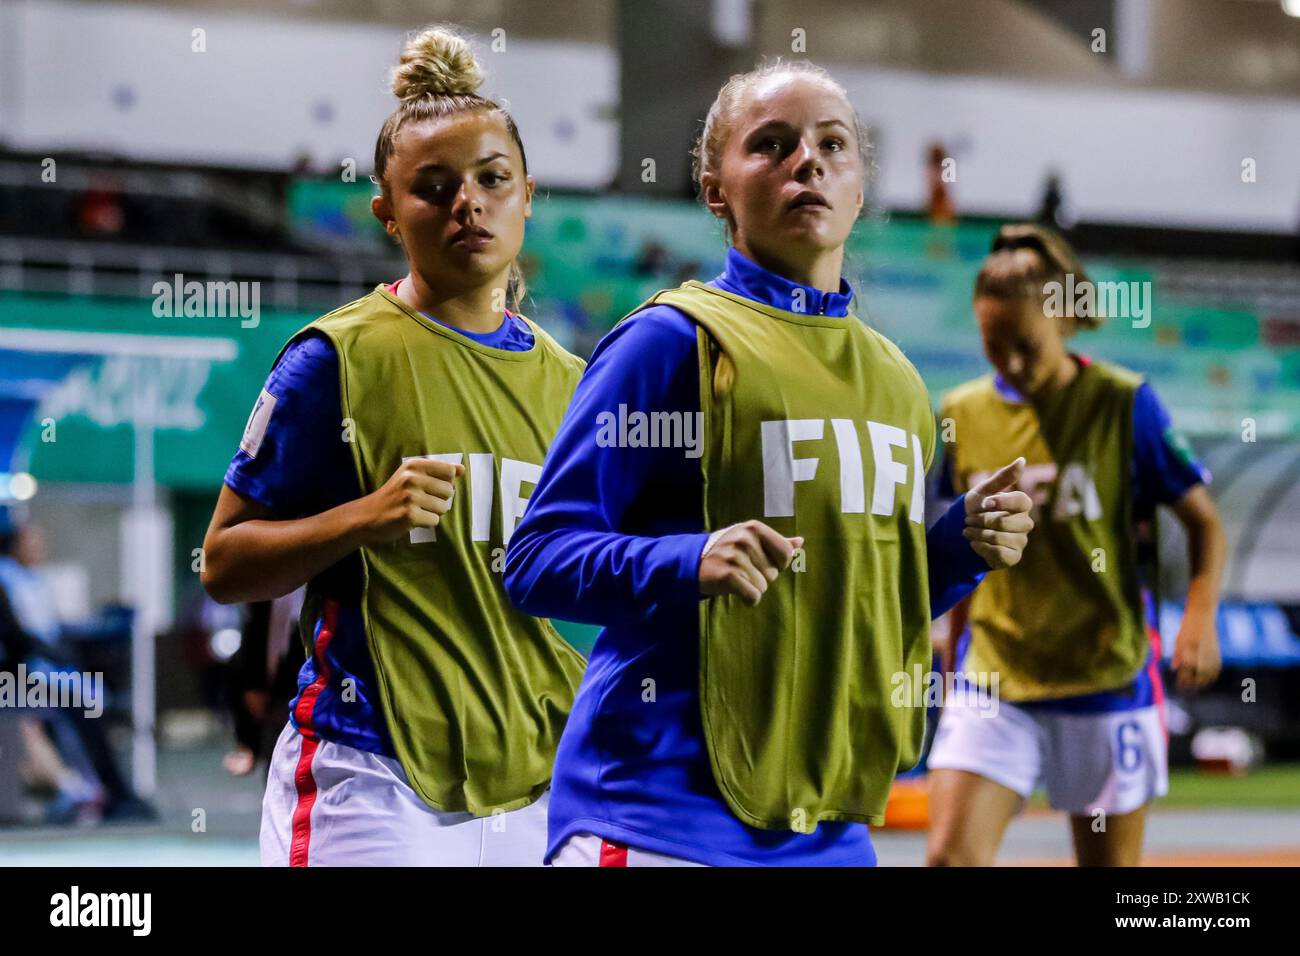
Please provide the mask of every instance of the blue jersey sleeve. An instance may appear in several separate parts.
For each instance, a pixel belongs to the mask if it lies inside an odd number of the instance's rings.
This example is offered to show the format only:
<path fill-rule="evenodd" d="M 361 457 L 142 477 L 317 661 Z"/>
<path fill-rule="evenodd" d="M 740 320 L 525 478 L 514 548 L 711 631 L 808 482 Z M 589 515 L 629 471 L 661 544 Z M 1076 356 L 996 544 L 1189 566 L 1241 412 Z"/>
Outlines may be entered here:
<path fill-rule="evenodd" d="M 338 358 L 331 343 L 323 336 L 311 333 L 290 344 L 271 371 L 252 411 L 241 443 L 226 473 L 225 484 L 241 495 L 255 501 L 286 518 L 319 513 L 361 495 L 342 423 Z"/>
<path fill-rule="evenodd" d="M 937 477 L 934 483 L 936 495 L 940 498 L 946 500 L 957 496 L 954 485 L 952 470 L 952 455 L 945 450 L 941 459 Z"/>
<path fill-rule="evenodd" d="M 1143 382 L 1135 394 L 1133 412 L 1133 497 L 1135 513 L 1139 518 L 1151 515 L 1158 504 L 1173 505 L 1193 486 L 1211 481 L 1209 473 L 1196 457 L 1186 439 L 1174 428 L 1170 416 L 1149 382 Z"/>
<path fill-rule="evenodd" d="M 932 619 L 940 617 L 973 591 L 989 570 L 987 562 L 973 549 L 963 533 L 965 525 L 965 500 L 960 495 L 927 531 L 927 556 L 930 602 Z"/>
<path fill-rule="evenodd" d="M 620 409 L 697 413 L 699 408 L 695 324 L 677 310 L 662 306 L 645 310 L 617 326 L 597 345 L 556 435 L 526 511 L 508 543 L 504 582 L 513 603 L 530 614 L 601 625 L 641 620 L 659 608 L 699 600 L 698 574 L 701 552 L 707 539 L 699 512 L 674 499 L 669 476 L 698 472 L 698 461 L 683 458 L 682 449 L 603 447 L 597 438 L 603 415 L 617 415 Z M 666 533 L 663 522 L 651 533 L 636 533 L 647 520 L 643 513 L 656 495 L 661 514 L 684 513 L 675 533 Z"/>
<path fill-rule="evenodd" d="M 927 531 L 927 556 L 931 617 L 937 619 L 975 590 L 990 569 L 962 534 L 965 524 L 965 502 L 954 486 L 951 449 L 945 444 L 941 444 L 939 453 L 941 457 L 930 485 L 937 502 L 949 502 L 944 512 Z"/>

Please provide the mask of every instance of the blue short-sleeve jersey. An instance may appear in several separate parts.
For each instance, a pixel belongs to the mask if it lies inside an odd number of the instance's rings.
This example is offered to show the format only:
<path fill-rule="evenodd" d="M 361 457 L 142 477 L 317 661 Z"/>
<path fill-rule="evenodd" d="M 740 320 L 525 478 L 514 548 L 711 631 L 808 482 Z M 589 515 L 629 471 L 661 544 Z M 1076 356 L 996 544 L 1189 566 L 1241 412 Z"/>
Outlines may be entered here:
<path fill-rule="evenodd" d="M 292 519 L 321 513 L 362 496 L 343 422 L 338 356 L 331 342 L 322 334 L 310 330 L 290 343 L 276 362 L 255 405 L 241 445 L 226 472 L 225 484 L 238 494 L 271 510 L 277 519 Z M 396 757 L 382 714 L 374 666 L 365 639 L 360 608 L 362 573 L 359 555 L 353 553 L 319 575 L 316 586 L 335 607 L 334 627 L 326 632 L 324 612 L 314 624 L 311 653 L 298 674 L 299 691 L 290 706 L 290 720 L 302 731 L 373 753 Z M 500 328 L 492 333 L 457 332 L 491 347 L 524 352 L 533 346 L 533 332 L 523 320 L 508 312 Z"/>

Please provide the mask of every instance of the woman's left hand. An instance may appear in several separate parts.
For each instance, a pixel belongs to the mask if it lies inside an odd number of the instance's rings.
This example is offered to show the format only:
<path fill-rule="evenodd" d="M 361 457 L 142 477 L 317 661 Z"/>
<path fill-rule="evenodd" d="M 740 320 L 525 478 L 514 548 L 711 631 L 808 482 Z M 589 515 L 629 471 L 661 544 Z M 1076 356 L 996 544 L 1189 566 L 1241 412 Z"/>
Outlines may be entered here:
<path fill-rule="evenodd" d="M 1221 669 L 1221 654 L 1213 616 L 1189 610 L 1184 616 L 1176 638 L 1171 667 L 1176 674 L 1176 686 L 1182 693 L 1191 693 L 1203 689 L 1216 679 Z"/>
<path fill-rule="evenodd" d="M 964 497 L 966 518 L 963 533 L 973 548 L 993 569 L 1008 568 L 1020 561 L 1034 523 L 1030 513 L 1033 502 L 1027 494 L 1014 489 L 1024 471 L 1025 461 L 1021 456 L 972 488 Z"/>

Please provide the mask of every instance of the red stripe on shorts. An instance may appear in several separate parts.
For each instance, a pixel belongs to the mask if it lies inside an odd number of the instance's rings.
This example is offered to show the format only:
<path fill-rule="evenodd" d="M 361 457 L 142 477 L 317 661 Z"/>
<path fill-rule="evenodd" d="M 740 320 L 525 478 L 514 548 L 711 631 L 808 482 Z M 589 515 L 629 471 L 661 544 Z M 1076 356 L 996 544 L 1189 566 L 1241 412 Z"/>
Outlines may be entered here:
<path fill-rule="evenodd" d="M 290 867 L 307 867 L 311 832 L 310 817 L 317 793 L 316 783 L 311 771 L 311 764 L 320 742 L 319 738 L 302 736 L 301 741 L 301 750 L 294 777 L 298 798 L 292 817 L 292 834 L 289 859 Z"/>
<path fill-rule="evenodd" d="M 307 867 L 311 833 L 310 816 L 318 791 L 311 770 L 312 761 L 321 741 L 312 730 L 311 718 L 315 703 L 322 690 L 328 685 L 330 671 L 325 654 L 337 624 L 338 604 L 332 600 L 325 600 L 323 618 L 316 638 L 314 655 L 317 669 L 317 678 L 301 694 L 294 714 L 301 738 L 301 752 L 296 766 L 294 778 L 297 800 L 292 818 L 289 866 L 294 867 Z"/>
<path fill-rule="evenodd" d="M 295 722 L 300 732 L 310 736 L 313 732 L 312 717 L 315 704 L 320 694 L 328 684 L 331 674 L 330 668 L 326 657 L 326 652 L 337 624 L 338 606 L 337 602 L 328 598 L 324 603 L 322 619 L 316 638 L 314 652 L 314 663 L 317 674 L 316 678 L 300 695 L 294 713 Z"/>
<path fill-rule="evenodd" d="M 602 839 L 601 844 L 599 863 L 599 867 L 628 867 L 627 856 L 628 850 L 627 846 L 607 841 Z"/>
<path fill-rule="evenodd" d="M 1148 633 L 1152 648 L 1151 658 L 1148 665 L 1149 678 L 1153 686 L 1153 699 L 1158 713 L 1163 734 L 1168 742 L 1168 731 L 1163 683 L 1159 667 L 1162 656 L 1162 638 L 1158 629 L 1148 625 Z"/>

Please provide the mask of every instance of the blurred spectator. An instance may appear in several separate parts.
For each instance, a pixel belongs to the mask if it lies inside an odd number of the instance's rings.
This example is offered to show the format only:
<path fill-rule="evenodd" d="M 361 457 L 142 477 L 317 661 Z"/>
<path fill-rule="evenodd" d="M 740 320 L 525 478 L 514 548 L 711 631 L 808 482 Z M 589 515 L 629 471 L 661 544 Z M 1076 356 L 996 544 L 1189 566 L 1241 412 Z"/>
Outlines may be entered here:
<path fill-rule="evenodd" d="M 1054 171 L 1048 175 L 1036 220 L 1041 223 L 1062 230 L 1068 230 L 1073 224 L 1074 219 L 1066 204 L 1059 174 Z"/>
<path fill-rule="evenodd" d="M 948 186 L 951 176 L 944 176 L 948 168 L 945 164 L 950 160 L 942 143 L 935 142 L 928 147 L 927 158 L 927 178 L 928 188 L 927 217 L 931 223 L 944 225 L 956 222 L 957 214 Z"/>
<path fill-rule="evenodd" d="M 223 758 L 223 765 L 232 775 L 241 776 L 251 773 L 259 762 L 268 758 L 283 727 L 288 706 L 298 690 L 297 675 L 305 660 L 305 651 L 298 637 L 298 619 L 306 589 L 301 589 L 273 601 L 252 603 L 244 607 L 241 646 L 231 661 L 227 698 L 235 723 L 236 747 Z"/>
<path fill-rule="evenodd" d="M 125 222 L 121 191 L 116 182 L 106 179 L 101 179 L 80 197 L 77 204 L 77 221 L 80 234 L 85 238 L 115 238 L 122 232 Z"/>
<path fill-rule="evenodd" d="M 673 277 L 670 284 L 681 285 L 693 278 L 697 278 L 702 270 L 702 265 L 700 261 L 695 259 L 691 259 L 679 264 Z"/>
<path fill-rule="evenodd" d="M 72 675 L 79 681 L 84 679 L 73 650 L 63 642 L 52 593 L 36 568 L 45 560 L 43 537 L 37 527 L 20 522 L 11 508 L 0 508 L 0 595 L 0 655 L 9 670 L 22 663 L 29 674 Z M 104 819 L 153 819 L 156 815 L 152 808 L 134 794 L 118 769 L 101 722 L 80 710 L 51 707 L 40 718 L 64 763 L 74 768 L 88 785 L 96 789 L 95 799 L 102 799 Z M 83 817 L 82 804 L 90 791 L 75 789 L 60 793 L 51 809 L 54 819 Z"/>
<path fill-rule="evenodd" d="M 19 722 L 24 751 L 24 757 L 20 772 L 23 783 L 30 792 L 48 797 L 44 812 L 44 822 L 54 824 L 74 823 L 83 824 L 99 822 L 102 818 L 103 790 L 64 763 L 40 720 L 23 718 Z"/>
<path fill-rule="evenodd" d="M 670 262 L 669 252 L 666 246 L 655 240 L 647 240 L 641 246 L 636 255 L 633 267 L 633 274 L 640 276 L 648 276 L 659 275 L 668 269 Z"/>
<path fill-rule="evenodd" d="M 194 580 L 188 584 L 180 600 L 173 630 L 167 638 L 181 648 L 185 662 L 195 676 L 200 699 L 203 705 L 215 713 L 225 712 L 228 708 L 227 687 L 232 655 L 237 653 L 241 639 L 240 608 L 233 605 L 220 605 L 208 596 L 198 581 Z"/>
<path fill-rule="evenodd" d="M 42 719 L 25 714 L 17 720 L 23 755 L 17 770 L 27 790 L 46 799 L 45 821 L 51 823 L 92 822 L 100 818 L 104 796 L 103 790 L 97 783 L 67 766 L 50 738 Z M 20 664 L 36 658 L 41 644 L 20 625 L 4 588 L 0 586 L 0 672 L 14 674 Z M 12 766 L 4 772 L 14 772 Z"/>

